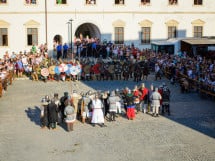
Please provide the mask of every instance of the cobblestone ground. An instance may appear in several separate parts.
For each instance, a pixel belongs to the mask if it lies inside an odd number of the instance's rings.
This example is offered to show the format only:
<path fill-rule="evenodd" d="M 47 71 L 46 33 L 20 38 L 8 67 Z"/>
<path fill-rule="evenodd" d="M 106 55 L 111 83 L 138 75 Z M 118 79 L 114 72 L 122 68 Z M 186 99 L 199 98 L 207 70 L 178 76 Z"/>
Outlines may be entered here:
<path fill-rule="evenodd" d="M 61 97 L 65 91 L 69 92 L 73 89 L 79 91 L 86 91 L 90 89 L 103 90 L 120 89 L 126 86 L 132 89 L 136 83 L 132 81 L 102 81 L 100 82 L 94 81 L 70 83 L 72 82 L 49 82 L 45 83 L 41 82 L 33 82 L 29 80 L 15 80 L 13 85 L 9 86 L 8 90 L 0 100 L 0 161 L 57 161 L 61 160 L 68 161 L 129 161 L 214 161 L 215 155 L 215 101 L 208 99 L 202 99 L 194 92 L 185 94 L 181 94 L 178 86 L 174 86 L 170 85 L 168 80 L 165 79 L 154 82 L 152 74 L 147 81 L 144 81 L 147 87 L 152 83 L 157 86 L 165 82 L 170 88 L 172 92 L 171 103 L 171 116 L 162 116 L 155 118 L 147 114 L 139 113 L 134 121 L 130 121 L 123 117 L 118 117 L 116 122 L 106 122 L 107 127 L 103 128 L 98 126 L 94 127 L 88 124 L 83 124 L 77 121 L 74 127 L 74 131 L 70 133 L 66 131 L 64 126 L 58 126 L 56 130 L 41 130 L 39 116 L 40 112 L 39 108 L 41 98 L 45 95 L 57 92 Z"/>

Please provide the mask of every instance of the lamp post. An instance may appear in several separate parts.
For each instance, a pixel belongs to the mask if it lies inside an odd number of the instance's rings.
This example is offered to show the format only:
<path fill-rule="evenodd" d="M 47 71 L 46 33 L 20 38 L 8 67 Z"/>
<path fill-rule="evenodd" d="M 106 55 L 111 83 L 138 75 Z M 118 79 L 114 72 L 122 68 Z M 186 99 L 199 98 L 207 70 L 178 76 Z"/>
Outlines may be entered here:
<path fill-rule="evenodd" d="M 46 43 L 48 43 L 47 40 L 48 42 L 47 38 L 48 40 L 47 36 L 48 38 L 47 33 L 47 29 L 48 31 L 47 26 L 47 0 L 45 0 L 45 37 Z"/>
<path fill-rule="evenodd" d="M 72 31 L 72 23 L 73 19 L 70 19 L 69 21 L 71 25 L 71 50 L 73 54 L 73 44 Z"/>
<path fill-rule="evenodd" d="M 72 23 L 68 22 L 66 23 L 68 26 L 68 44 L 70 44 L 71 43 L 70 38 L 70 24 Z"/>

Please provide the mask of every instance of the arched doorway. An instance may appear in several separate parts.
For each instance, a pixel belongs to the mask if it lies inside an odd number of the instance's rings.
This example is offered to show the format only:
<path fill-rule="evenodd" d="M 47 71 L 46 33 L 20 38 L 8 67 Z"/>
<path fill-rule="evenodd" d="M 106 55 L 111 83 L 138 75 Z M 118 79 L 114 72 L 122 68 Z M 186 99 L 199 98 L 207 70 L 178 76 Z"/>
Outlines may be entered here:
<path fill-rule="evenodd" d="M 92 38 L 96 38 L 100 39 L 101 38 L 101 34 L 99 28 L 95 25 L 91 23 L 83 23 L 85 24 L 81 24 L 77 29 L 75 33 L 76 38 L 80 38 L 82 34 L 83 39 L 84 38 L 87 38 L 85 37 Z"/>

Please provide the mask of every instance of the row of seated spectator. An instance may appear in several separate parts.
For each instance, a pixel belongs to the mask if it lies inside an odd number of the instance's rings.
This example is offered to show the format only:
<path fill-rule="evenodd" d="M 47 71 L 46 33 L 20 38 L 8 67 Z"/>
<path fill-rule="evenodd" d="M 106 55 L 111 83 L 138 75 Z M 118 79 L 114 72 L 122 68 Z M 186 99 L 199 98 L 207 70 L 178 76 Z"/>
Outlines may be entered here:
<path fill-rule="evenodd" d="M 202 58 L 201 56 L 197 56 L 193 58 L 186 56 L 186 58 L 178 58 L 176 55 L 173 59 L 169 59 L 172 61 L 170 61 L 171 63 L 166 63 L 163 68 L 163 71 L 166 77 L 173 81 L 173 79 L 180 84 L 182 93 L 183 92 L 189 92 L 192 90 L 199 92 L 201 96 L 203 95 L 213 97 L 215 97 L 215 60 L 211 59 Z"/>

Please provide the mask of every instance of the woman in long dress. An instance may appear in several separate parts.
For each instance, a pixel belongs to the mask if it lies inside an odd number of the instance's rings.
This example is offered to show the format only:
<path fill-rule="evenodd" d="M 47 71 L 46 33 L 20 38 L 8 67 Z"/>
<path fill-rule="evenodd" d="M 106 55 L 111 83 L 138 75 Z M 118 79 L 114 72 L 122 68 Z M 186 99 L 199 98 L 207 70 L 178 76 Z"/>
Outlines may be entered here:
<path fill-rule="evenodd" d="M 100 124 L 102 128 L 103 126 L 104 128 L 104 116 L 102 108 L 103 110 L 103 104 L 101 100 L 99 99 L 97 93 L 95 96 L 95 99 L 92 100 L 92 112 L 93 110 L 92 114 L 92 118 L 91 122 L 94 127 L 96 123 L 97 124 Z"/>

